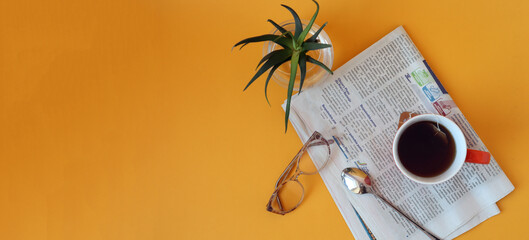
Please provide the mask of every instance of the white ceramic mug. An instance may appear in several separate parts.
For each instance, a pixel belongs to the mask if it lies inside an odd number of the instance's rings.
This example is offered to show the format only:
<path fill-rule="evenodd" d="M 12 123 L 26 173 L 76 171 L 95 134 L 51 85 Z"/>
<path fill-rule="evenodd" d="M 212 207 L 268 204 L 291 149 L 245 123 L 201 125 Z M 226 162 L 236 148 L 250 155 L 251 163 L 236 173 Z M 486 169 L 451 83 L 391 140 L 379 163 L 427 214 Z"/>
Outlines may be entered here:
<path fill-rule="evenodd" d="M 447 118 L 439 115 L 431 114 L 424 114 L 413 117 L 405 122 L 398 130 L 393 141 L 393 156 L 398 169 L 407 177 L 416 182 L 424 184 L 437 184 L 446 181 L 454 176 L 462 167 L 467 156 L 467 146 L 465 138 L 461 130 L 454 122 Z M 422 177 L 414 174 L 406 169 L 399 158 L 398 149 L 398 143 L 403 133 L 412 125 L 418 122 L 423 122 L 425 121 L 437 122 L 448 130 L 454 141 L 455 145 L 455 155 L 454 160 L 448 169 L 436 176 L 430 177 Z"/>

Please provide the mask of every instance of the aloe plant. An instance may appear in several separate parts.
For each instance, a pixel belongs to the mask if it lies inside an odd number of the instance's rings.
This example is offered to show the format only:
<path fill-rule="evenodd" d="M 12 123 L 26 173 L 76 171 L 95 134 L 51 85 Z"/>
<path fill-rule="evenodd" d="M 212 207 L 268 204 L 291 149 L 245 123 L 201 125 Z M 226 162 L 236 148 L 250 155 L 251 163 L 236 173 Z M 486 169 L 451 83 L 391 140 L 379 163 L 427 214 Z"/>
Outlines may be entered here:
<path fill-rule="evenodd" d="M 313 0 L 317 7 L 315 12 L 308 24 L 304 29 L 297 13 L 291 8 L 285 5 L 281 5 L 289 11 L 293 17 L 295 25 L 294 33 L 288 31 L 270 19 L 267 20 L 281 33 L 280 35 L 268 34 L 245 39 L 235 44 L 233 48 L 241 45 L 240 49 L 250 43 L 272 41 L 283 48 L 271 52 L 261 59 L 257 66 L 258 70 L 246 86 L 243 91 L 247 89 L 255 80 L 268 70 L 269 72 L 265 82 L 265 87 L 264 91 L 267 102 L 270 105 L 267 95 L 267 88 L 269 81 L 273 74 L 281 65 L 290 61 L 290 76 L 287 93 L 287 100 L 285 116 L 285 132 L 287 131 L 291 100 L 297 71 L 299 64 L 300 76 L 299 94 L 301 92 L 307 69 L 307 62 L 315 64 L 319 66 L 331 74 L 333 73 L 326 65 L 306 54 L 308 51 L 322 49 L 331 47 L 331 45 L 319 43 L 318 36 L 327 23 L 323 24 L 309 39 L 307 36 L 314 23 L 319 11 L 319 4 Z"/>

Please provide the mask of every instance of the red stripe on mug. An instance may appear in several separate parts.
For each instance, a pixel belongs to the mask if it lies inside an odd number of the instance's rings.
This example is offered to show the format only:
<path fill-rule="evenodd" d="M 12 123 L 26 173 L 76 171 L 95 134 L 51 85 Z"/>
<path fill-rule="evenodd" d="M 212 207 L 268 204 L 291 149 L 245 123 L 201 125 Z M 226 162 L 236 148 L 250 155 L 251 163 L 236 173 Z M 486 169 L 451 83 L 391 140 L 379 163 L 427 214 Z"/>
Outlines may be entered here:
<path fill-rule="evenodd" d="M 467 149 L 467 153 L 466 157 L 465 162 L 483 164 L 489 164 L 491 156 L 489 152 L 486 152 L 477 150 Z"/>

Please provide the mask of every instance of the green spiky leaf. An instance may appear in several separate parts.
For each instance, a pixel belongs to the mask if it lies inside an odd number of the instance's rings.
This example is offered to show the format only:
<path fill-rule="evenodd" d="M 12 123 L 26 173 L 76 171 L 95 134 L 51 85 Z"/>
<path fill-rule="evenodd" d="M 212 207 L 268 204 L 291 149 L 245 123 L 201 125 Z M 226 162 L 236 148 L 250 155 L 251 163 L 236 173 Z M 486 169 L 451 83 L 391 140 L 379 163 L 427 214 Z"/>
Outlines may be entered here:
<path fill-rule="evenodd" d="M 235 44 L 232 49 L 238 46 L 238 45 L 245 44 L 242 46 L 244 46 L 249 43 L 259 42 L 268 41 L 272 41 L 276 43 L 284 48 L 292 48 L 292 43 L 289 39 L 285 38 L 281 38 L 281 36 L 279 35 L 270 34 L 266 34 L 264 35 L 258 36 L 245 39 Z"/>
<path fill-rule="evenodd" d="M 289 39 L 293 39 L 292 33 L 290 32 L 285 32 L 283 33 L 276 38 L 276 40 L 281 39 L 283 40 L 281 41 L 289 42 Z M 295 43 L 293 41 L 291 46 L 290 44 L 289 47 L 289 48 L 293 48 L 291 47 L 294 46 Z"/>
<path fill-rule="evenodd" d="M 273 21 L 274 20 L 268 19 L 267 21 L 269 22 L 275 27 L 283 34 L 283 33 L 287 33 L 288 31 Z"/>
<path fill-rule="evenodd" d="M 262 58 L 258 64 L 256 68 L 256 69 L 263 63 L 267 60 L 273 55 L 280 51 L 285 50 L 283 49 L 278 49 L 280 50 L 276 50 L 269 53 Z"/>
<path fill-rule="evenodd" d="M 247 43 L 249 42 L 242 44 L 240 48 L 238 49 L 240 50 L 245 46 L 250 43 Z M 231 49 L 233 50 L 233 49 L 235 46 Z"/>
<path fill-rule="evenodd" d="M 331 47 L 331 45 L 329 44 L 325 44 L 314 42 L 304 42 L 302 46 L 303 51 L 315 50 L 327 48 Z"/>
<path fill-rule="evenodd" d="M 306 56 L 305 52 L 301 52 L 300 55 L 299 61 L 300 75 L 300 82 L 298 95 L 299 94 L 301 93 L 303 84 L 305 79 L 306 73 Z"/>
<path fill-rule="evenodd" d="M 290 107 L 292 95 L 293 90 L 296 76 L 299 58 L 299 52 L 295 51 L 294 50 L 291 60 L 291 66 L 290 79 L 288 87 L 287 96 L 287 100 L 285 116 L 285 133 L 287 130 L 288 126 L 288 122 L 290 111 Z"/>
<path fill-rule="evenodd" d="M 327 24 L 327 22 L 323 24 L 310 38 L 305 41 L 308 42 L 317 42 L 317 37 L 318 37 L 320 33 Z"/>
<path fill-rule="evenodd" d="M 321 67 L 325 70 L 331 74 L 333 74 L 333 73 L 326 65 L 315 59 L 310 56 L 307 56 L 307 61 L 311 63 L 315 64 Z"/>
<path fill-rule="evenodd" d="M 295 25 L 295 31 L 294 38 L 297 39 L 300 35 L 302 31 L 302 24 L 300 19 L 298 15 L 293 9 L 288 6 L 282 4 L 281 6 L 285 7 L 292 15 L 294 19 Z"/>
<path fill-rule="evenodd" d="M 284 61 L 278 64 L 274 65 L 274 67 L 270 70 L 266 80 L 265 83 L 265 88 L 264 90 L 265 98 L 269 106 L 270 106 L 270 103 L 267 97 L 267 87 L 270 80 L 273 75 L 274 72 L 284 63 L 290 60 L 290 58 L 289 58 Z"/>
<path fill-rule="evenodd" d="M 252 78 L 246 86 L 243 91 L 247 89 L 256 79 L 269 69 L 275 65 L 287 59 L 292 55 L 292 51 L 288 49 L 281 49 L 276 52 L 270 56 L 268 60 L 266 61 Z"/>
<path fill-rule="evenodd" d="M 297 41 L 298 45 L 302 43 L 312 27 L 317 16 L 319 11 L 319 4 L 314 0 L 312 1 L 316 4 L 317 8 L 313 16 L 305 28 L 301 33 Z"/>

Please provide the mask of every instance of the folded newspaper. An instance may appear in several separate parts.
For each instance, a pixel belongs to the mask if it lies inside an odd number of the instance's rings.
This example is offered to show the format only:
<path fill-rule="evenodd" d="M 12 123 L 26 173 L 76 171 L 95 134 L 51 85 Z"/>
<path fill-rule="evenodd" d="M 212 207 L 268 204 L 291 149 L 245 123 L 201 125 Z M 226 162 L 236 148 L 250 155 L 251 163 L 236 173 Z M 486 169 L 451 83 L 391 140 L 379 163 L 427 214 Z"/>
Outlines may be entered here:
<path fill-rule="evenodd" d="M 341 171 L 347 167 L 357 167 L 368 173 L 373 180 L 375 189 L 382 195 L 426 228 L 443 239 L 453 239 L 500 212 L 496 202 L 511 192 L 514 187 L 493 157 L 488 165 L 466 163 L 458 174 L 447 182 L 434 185 L 424 185 L 413 182 L 400 173 L 393 161 L 392 152 L 392 141 L 397 129 L 399 116 L 402 112 L 435 113 L 451 118 L 463 131 L 469 148 L 478 150 L 487 151 L 486 147 L 441 84 L 402 26 L 393 31 L 338 69 L 325 80 L 295 96 L 292 101 L 290 121 L 303 142 L 316 130 L 329 138 L 334 138 L 337 144 L 332 144 L 332 161 L 319 173 L 353 234 L 356 240 L 379 239 L 429 239 L 426 235 L 382 202 L 371 195 L 354 195 L 346 190 L 340 177 Z M 320 153 L 309 150 L 311 156 Z M 368 233 L 367 228 L 371 229 L 372 235 Z"/>

